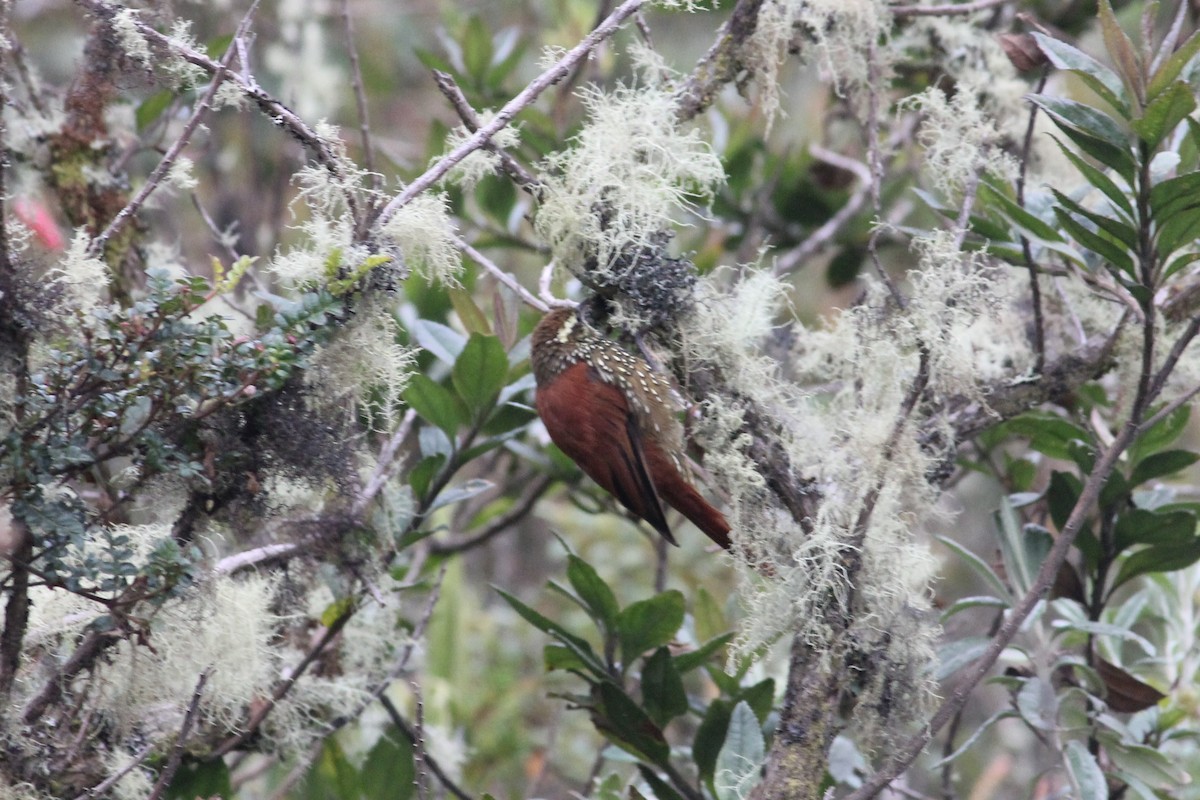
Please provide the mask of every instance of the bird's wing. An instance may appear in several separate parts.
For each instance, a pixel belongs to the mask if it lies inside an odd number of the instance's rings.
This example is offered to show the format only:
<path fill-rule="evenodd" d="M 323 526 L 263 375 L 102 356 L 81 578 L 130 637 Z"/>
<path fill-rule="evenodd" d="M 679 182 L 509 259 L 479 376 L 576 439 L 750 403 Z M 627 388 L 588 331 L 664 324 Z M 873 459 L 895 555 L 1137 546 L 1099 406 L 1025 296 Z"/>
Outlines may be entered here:
<path fill-rule="evenodd" d="M 551 438 L 585 473 L 615 497 L 634 514 L 645 520 L 670 542 L 676 544 L 665 517 L 663 507 L 647 468 L 636 420 L 623 393 L 617 388 L 603 381 L 587 364 L 580 362 L 570 367 L 547 385 L 539 387 L 536 398 L 537 408 Z"/>

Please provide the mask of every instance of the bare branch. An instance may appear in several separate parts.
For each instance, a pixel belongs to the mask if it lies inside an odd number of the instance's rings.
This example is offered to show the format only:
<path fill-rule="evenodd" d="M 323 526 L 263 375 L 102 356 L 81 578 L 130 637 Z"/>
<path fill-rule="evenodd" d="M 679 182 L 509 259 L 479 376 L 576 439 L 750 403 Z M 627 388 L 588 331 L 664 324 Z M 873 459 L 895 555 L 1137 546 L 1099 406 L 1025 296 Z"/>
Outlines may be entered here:
<path fill-rule="evenodd" d="M 473 260 L 482 267 L 490 274 L 514 292 L 529 306 L 544 313 L 548 310 L 548 305 L 523 287 L 512 274 L 504 271 L 497 265 L 464 240 L 458 237 L 454 237 L 456 245 Z"/>
<path fill-rule="evenodd" d="M 160 774 L 147 800 L 159 800 L 171 782 L 181 763 L 184 750 L 196 718 L 204 687 L 211 673 L 211 669 L 206 669 L 200 675 L 188 707 L 173 749 L 166 765 Z"/>
<path fill-rule="evenodd" d="M 494 518 L 479 532 L 463 538 L 445 542 L 433 540 L 430 545 L 431 554 L 441 556 L 459 553 L 481 545 L 497 535 L 528 513 L 553 482 L 553 477 L 542 476 L 526 487 L 519 498 L 508 510 Z"/>
<path fill-rule="evenodd" d="M 888 764 L 847 797 L 846 800 L 866 800 L 875 796 L 912 763 L 936 734 L 958 713 L 980 681 L 985 677 L 1000 654 L 1009 644 L 1027 618 L 1049 590 L 1077 535 L 1121 454 L 1132 441 L 1138 430 L 1137 424 L 1132 421 L 1123 427 L 1113 443 L 1098 461 L 1088 478 L 1071 513 L 1042 564 L 1031 588 L 1012 609 L 982 655 L 967 668 L 959 684 L 934 714 L 927 726 L 901 746 Z"/>
<path fill-rule="evenodd" d="M 901 18 L 927 16 L 950 16 L 971 14 L 1004 5 L 1013 0 L 976 0 L 976 2 L 935 6 L 907 5 L 899 5 L 891 6 L 890 10 L 894 17 Z"/>
<path fill-rule="evenodd" d="M 97 785 L 76 796 L 75 800 L 90 800 L 104 796 L 114 786 L 131 771 L 146 761 L 160 745 L 160 741 L 152 741 L 141 749 L 132 759 L 129 763 Z"/>
<path fill-rule="evenodd" d="M 467 100 L 461 89 L 450 75 L 438 70 L 432 70 L 435 84 L 451 103 L 466 128 L 473 133 L 479 130 L 480 124 L 478 116 Z M 542 186 L 535 176 L 531 173 L 507 151 L 490 140 L 483 144 L 483 149 L 493 152 L 500 158 L 501 168 L 519 185 L 536 198 L 540 198 L 542 194 Z"/>
<path fill-rule="evenodd" d="M 380 188 L 380 176 L 375 172 L 374 149 L 370 128 L 369 116 L 353 22 L 349 6 L 349 0 L 342 0 L 341 12 L 351 67 L 351 79 L 355 98 L 363 149 L 363 164 L 370 177 L 372 188 L 376 189 Z"/>
<path fill-rule="evenodd" d="M 141 208 L 150 196 L 158 187 L 176 162 L 200 124 L 207 115 L 215 97 L 226 77 L 228 67 L 235 53 L 235 47 L 229 46 L 213 74 L 209 88 L 197 104 L 183 130 L 160 161 L 137 194 L 121 209 L 104 230 L 89 244 L 89 253 L 102 254 L 108 242 Z M 259 1 L 254 0 L 241 21 L 234 35 L 235 39 L 244 37 Z"/>
<path fill-rule="evenodd" d="M 375 223 L 381 228 L 403 207 L 415 197 L 429 188 L 471 153 L 479 149 L 496 133 L 510 123 L 516 114 L 533 103 L 541 93 L 564 77 L 601 42 L 614 34 L 624 20 L 636 12 L 647 0 L 626 0 L 598 26 L 550 68 L 536 78 L 499 110 L 487 124 L 482 126 L 469 138 L 450 153 L 440 159 L 424 173 L 415 179 L 384 208 Z"/>

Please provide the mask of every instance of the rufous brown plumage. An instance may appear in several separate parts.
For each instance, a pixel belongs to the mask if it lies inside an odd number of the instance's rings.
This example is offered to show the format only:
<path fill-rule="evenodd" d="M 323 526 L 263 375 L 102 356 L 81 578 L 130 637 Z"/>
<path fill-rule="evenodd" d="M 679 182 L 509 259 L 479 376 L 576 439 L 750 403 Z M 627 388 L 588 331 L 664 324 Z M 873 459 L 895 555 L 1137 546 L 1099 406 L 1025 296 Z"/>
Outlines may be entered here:
<path fill-rule="evenodd" d="M 531 358 L 537 385 L 536 408 L 553 442 L 587 474 L 635 515 L 645 520 L 672 544 L 676 543 L 664 514 L 663 501 L 683 514 L 720 546 L 730 549 L 730 527 L 724 516 L 689 483 L 683 455 L 683 430 L 675 415 L 668 382 L 654 372 L 645 361 L 595 332 L 571 309 L 557 309 L 544 316 L 533 333 Z"/>

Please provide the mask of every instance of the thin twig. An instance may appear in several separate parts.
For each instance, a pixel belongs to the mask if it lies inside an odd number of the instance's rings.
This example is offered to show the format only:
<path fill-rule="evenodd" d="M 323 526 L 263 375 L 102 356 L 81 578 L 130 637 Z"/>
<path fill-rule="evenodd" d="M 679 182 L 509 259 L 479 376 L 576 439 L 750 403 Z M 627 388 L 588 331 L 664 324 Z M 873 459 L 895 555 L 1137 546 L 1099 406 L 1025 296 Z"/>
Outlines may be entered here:
<path fill-rule="evenodd" d="M 936 6 L 902 5 L 891 6 L 889 9 L 894 17 L 900 18 L 926 16 L 949 16 L 970 14 L 1000 6 L 1013 1 L 1011 0 L 976 0 L 976 2 Z"/>
<path fill-rule="evenodd" d="M 154 741 L 143 747 L 133 758 L 129 763 L 97 785 L 88 789 L 76 796 L 75 800 L 92 800 L 92 798 L 103 797 L 114 786 L 130 772 L 145 761 L 162 742 Z"/>
<path fill-rule="evenodd" d="M 494 277 L 518 295 L 526 304 L 545 314 L 549 307 L 544 301 L 535 296 L 521 285 L 512 274 L 504 271 L 492 261 L 463 239 L 456 236 L 454 238 L 455 243 L 462 251 Z"/>
<path fill-rule="evenodd" d="M 444 96 L 449 100 L 468 131 L 475 134 L 480 128 L 479 117 L 451 75 L 438 70 L 432 70 L 435 83 Z M 527 191 L 536 199 L 540 199 L 542 192 L 542 185 L 535 176 L 531 173 L 505 149 L 498 146 L 490 140 L 483 144 L 483 149 L 496 154 L 500 160 L 501 168 L 519 185 Z"/>
<path fill-rule="evenodd" d="M 184 750 L 196 718 L 204 687 L 211 673 L 211 669 L 205 669 L 200 675 L 185 715 L 176 741 L 166 765 L 160 774 L 147 800 L 159 800 L 171 782 L 181 763 Z"/>
<path fill-rule="evenodd" d="M 379 189 L 381 184 L 381 176 L 375 172 L 374 148 L 370 128 L 368 109 L 353 22 L 349 6 L 349 0 L 342 0 L 341 7 L 342 17 L 351 67 L 351 81 L 355 98 L 363 149 L 363 166 L 367 170 L 372 189 Z"/>
<path fill-rule="evenodd" d="M 286 130 L 311 152 L 315 159 L 340 182 L 346 181 L 343 160 L 335 149 L 294 112 L 259 86 L 250 73 L 243 38 L 235 38 L 233 44 L 243 68 L 242 72 L 228 70 L 225 79 L 234 82 L 245 97 L 255 104 L 275 125 Z M 186 61 L 199 67 L 214 75 L 223 69 L 221 64 L 187 45 L 160 32 L 135 17 L 132 21 L 139 34 L 155 45 L 166 48 Z M 124 7 L 101 0 L 74 0 L 80 5 L 103 19 L 112 20 Z M 357 202 L 352 192 L 345 192 L 345 202 L 357 218 Z"/>
<path fill-rule="evenodd" d="M 427 751 L 424 755 L 424 762 L 447 790 L 459 800 L 474 800 L 474 798 L 459 786 Z M 382 705 L 397 728 L 414 747 L 416 747 L 417 735 L 414 729 L 408 725 L 394 704 L 387 695 L 383 694 L 379 698 Z"/>
<path fill-rule="evenodd" d="M 89 244 L 89 253 L 102 254 L 107 244 L 141 208 L 150 196 L 158 187 L 174 165 L 207 114 L 217 93 L 226 78 L 228 67 L 235 54 L 235 47 L 228 47 L 211 79 L 210 87 L 195 107 L 183 130 L 157 165 L 137 194 L 117 214 L 103 231 Z M 249 9 L 243 17 L 234 35 L 235 40 L 244 36 L 260 0 L 253 0 Z"/>
<path fill-rule="evenodd" d="M 527 487 L 520 497 L 508 510 L 492 519 L 481 531 L 463 538 L 445 542 L 430 540 L 430 554 L 438 556 L 451 555 L 469 550 L 483 544 L 503 531 L 528 513 L 553 482 L 553 478 L 543 475 Z"/>
<path fill-rule="evenodd" d="M 1175 367 L 1185 351 L 1200 331 L 1200 315 L 1192 318 L 1187 326 L 1172 346 L 1158 371 L 1154 376 L 1151 382 L 1149 391 L 1151 397 L 1157 397 L 1161 392 Z"/>
<path fill-rule="evenodd" d="M 397 429 L 382 448 L 376 460 L 376 466 L 366 485 L 355 499 L 352 512 L 355 517 L 361 516 L 366 508 L 390 478 L 395 465 L 396 457 L 400 447 L 411 433 L 416 417 L 416 410 L 409 408 Z"/>
<path fill-rule="evenodd" d="M 427 763 L 427 755 L 424 740 L 424 705 L 419 681 L 411 680 L 410 686 L 414 699 L 415 714 L 413 731 L 414 781 L 418 800 L 428 800 L 428 787 L 424 768 Z"/>
<path fill-rule="evenodd" d="M 1033 258 L 1031 243 L 1023 233 L 1020 238 L 1024 260 L 1029 273 L 1031 298 L 1033 309 L 1033 341 L 1035 357 L 1034 374 L 1041 375 L 1045 367 L 1045 342 L 1043 310 L 1038 267 Z M 1030 111 L 1025 134 L 1016 186 L 1018 204 L 1025 209 L 1025 193 L 1027 174 L 1038 110 L 1037 103 L 1030 103 Z M 1049 75 L 1047 67 L 1043 71 L 1033 94 L 1040 94 L 1045 86 Z"/>
<path fill-rule="evenodd" d="M 1091 508 L 1097 500 L 1119 457 L 1137 433 L 1139 426 L 1131 419 L 1097 462 L 1086 482 L 1069 517 L 1044 560 L 1031 588 L 1012 609 L 982 655 L 965 669 L 963 678 L 934 714 L 927 726 L 898 748 L 893 759 L 844 800 L 866 800 L 873 797 L 910 766 L 932 739 L 957 713 L 1035 608 L 1049 590 Z"/>
<path fill-rule="evenodd" d="M 533 103 L 541 93 L 564 77 L 600 43 L 615 33 L 622 22 L 645 4 L 646 0 L 626 0 L 597 27 L 552 66 L 536 78 L 496 113 L 494 117 L 450 153 L 440 159 L 412 182 L 384 208 L 375 224 L 383 228 L 400 209 L 439 180 L 452 168 L 473 152 L 479 149 L 496 133 L 510 123 L 516 114 Z"/>
<path fill-rule="evenodd" d="M 1184 394 L 1168 403 L 1161 409 L 1142 423 L 1139 427 L 1139 432 L 1143 433 L 1147 431 L 1184 405 L 1191 401 L 1198 394 L 1200 394 L 1200 385 L 1191 389 Z"/>
<path fill-rule="evenodd" d="M 843 156 L 813 143 L 809 148 L 811 154 L 820 160 L 855 174 L 860 183 L 844 205 L 822 225 L 811 233 L 802 243 L 779 257 L 772 269 L 772 274 L 778 277 L 789 273 L 825 248 L 832 240 L 858 213 L 865 204 L 868 196 L 874 194 L 871 170 L 860 161 Z"/>
<path fill-rule="evenodd" d="M 349 621 L 358 608 L 358 603 L 350 603 L 330 625 L 319 640 L 309 651 L 300 662 L 276 688 L 268 699 L 257 706 L 245 724 L 241 732 L 225 740 L 212 751 L 211 758 L 218 758 L 239 747 L 254 735 L 273 709 L 321 654 Z"/>

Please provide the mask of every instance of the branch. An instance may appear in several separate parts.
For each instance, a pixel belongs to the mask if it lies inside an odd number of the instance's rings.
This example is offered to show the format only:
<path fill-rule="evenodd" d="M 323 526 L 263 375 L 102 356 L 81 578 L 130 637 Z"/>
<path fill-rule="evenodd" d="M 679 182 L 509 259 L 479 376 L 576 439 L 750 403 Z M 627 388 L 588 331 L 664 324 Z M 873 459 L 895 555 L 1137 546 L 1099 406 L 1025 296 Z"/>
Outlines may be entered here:
<path fill-rule="evenodd" d="M 461 89 L 450 75 L 438 70 L 432 70 L 435 84 L 451 103 L 466 128 L 472 133 L 476 133 L 480 127 L 478 115 L 469 103 Z M 509 153 L 489 140 L 483 144 L 483 148 L 496 154 L 500 159 L 502 169 L 519 185 L 530 193 L 536 199 L 540 199 L 542 194 L 542 186 L 538 179 Z"/>
<path fill-rule="evenodd" d="M 456 540 L 443 542 L 430 540 L 430 555 L 443 556 L 459 553 L 471 549 L 484 543 L 500 533 L 529 512 L 533 506 L 554 481 L 552 477 L 542 476 L 528 486 L 511 508 L 494 518 L 479 532 Z"/>
<path fill-rule="evenodd" d="M 356 46 L 354 27 L 349 7 L 349 0 L 342 0 L 341 12 L 351 67 L 351 76 L 362 141 L 364 168 L 371 177 L 372 188 L 380 189 L 381 176 L 375 172 L 374 159 L 374 149 L 371 136 L 369 116 L 357 45 Z"/>
<path fill-rule="evenodd" d="M 1001 6 L 1013 0 L 976 0 L 976 2 L 936 6 L 904 5 L 891 6 L 890 10 L 894 17 L 901 18 L 928 16 L 950 16 L 970 14 Z"/>
<path fill-rule="evenodd" d="M 274 691 L 269 699 L 257 705 L 239 734 L 229 737 L 212 751 L 210 758 L 219 758 L 242 745 L 254 735 L 278 702 L 282 699 L 349 621 L 358 608 L 358 603 L 352 603 L 338 615 L 319 640 Z"/>
<path fill-rule="evenodd" d="M 454 240 L 457 246 L 474 261 L 520 297 L 529 306 L 543 313 L 548 311 L 547 303 L 535 296 L 521 285 L 512 274 L 504 271 L 497 265 L 464 240 L 455 235 Z"/>
<path fill-rule="evenodd" d="M 259 86 L 249 74 L 249 66 L 243 62 L 245 76 L 229 70 L 225 80 L 232 82 L 276 125 L 286 130 L 312 153 L 313 157 L 341 182 L 345 180 L 341 158 L 331 146 L 290 109 Z M 222 65 L 205 55 L 159 32 L 135 17 L 133 21 L 139 33 L 149 41 L 174 53 L 178 56 L 214 75 L 223 69 Z M 74 0 L 80 5 L 99 17 L 110 21 L 125 8 L 100 0 Z M 347 195 L 347 205 L 354 210 L 357 205 L 353 198 Z M 241 39 L 235 39 L 231 46 L 241 50 Z"/>
<path fill-rule="evenodd" d="M 647 0 L 626 0 L 596 28 L 549 69 L 543 72 L 498 111 L 488 123 L 482 126 L 469 138 L 450 153 L 440 159 L 424 173 L 413 181 L 383 209 L 375 223 L 382 228 L 404 206 L 439 180 L 453 167 L 473 152 L 481 148 L 496 133 L 509 124 L 516 114 L 532 104 L 541 93 L 564 77 L 601 42 L 614 34 L 624 20 L 636 12 Z"/>
<path fill-rule="evenodd" d="M 986 675 L 1003 650 L 1007 647 L 1029 615 L 1050 589 L 1081 527 L 1125 448 L 1131 443 L 1140 428 L 1134 420 L 1126 424 L 1091 472 L 1070 515 L 1042 564 L 1032 587 L 1010 612 L 982 656 L 968 667 L 964 678 L 933 716 L 928 725 L 901 747 L 888 765 L 875 774 L 844 800 L 866 800 L 873 797 L 911 765 L 937 732 L 957 714 L 975 687 Z"/>
<path fill-rule="evenodd" d="M 195 722 L 203 690 L 211 673 L 211 669 L 205 669 L 200 675 L 184 718 L 174 747 L 166 765 L 160 774 L 147 800 L 159 800 L 166 789 L 180 766 L 185 746 Z"/>
<path fill-rule="evenodd" d="M 156 190 L 171 169 L 210 109 L 213 101 L 226 77 L 229 65 L 236 51 L 231 42 L 212 76 L 210 87 L 196 105 L 191 116 L 180 134 L 157 165 L 135 197 L 122 208 L 103 231 L 89 245 L 89 251 L 93 256 L 103 253 L 108 241 L 122 229 L 128 220 L 139 211 L 152 192 Z M 253 0 L 249 9 L 243 17 L 234 35 L 235 42 L 245 35 L 259 0 Z"/>
<path fill-rule="evenodd" d="M 738 0 L 729 18 L 719 31 L 715 42 L 692 71 L 687 81 L 676 93 L 677 119 L 681 122 L 690 120 L 708 108 L 714 101 L 720 89 L 734 79 L 748 80 L 751 74 L 741 58 L 741 50 L 756 31 L 759 12 L 764 0 Z"/>
<path fill-rule="evenodd" d="M 455 783 L 427 751 L 423 756 L 423 761 L 430 769 L 446 789 L 450 793 L 460 800 L 474 800 L 471 796 Z M 417 738 L 416 733 L 406 722 L 390 699 L 385 695 L 380 695 L 380 702 L 397 728 L 413 746 L 417 747 Z"/>

